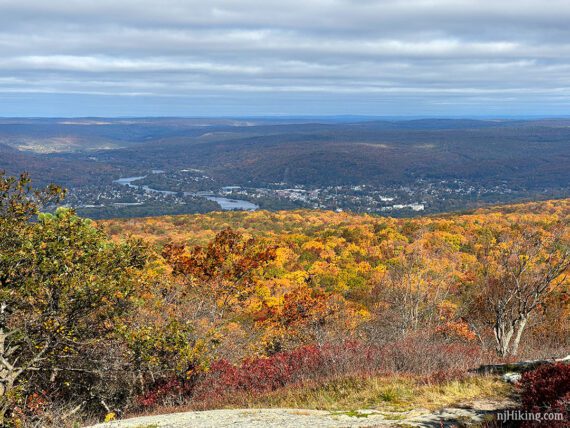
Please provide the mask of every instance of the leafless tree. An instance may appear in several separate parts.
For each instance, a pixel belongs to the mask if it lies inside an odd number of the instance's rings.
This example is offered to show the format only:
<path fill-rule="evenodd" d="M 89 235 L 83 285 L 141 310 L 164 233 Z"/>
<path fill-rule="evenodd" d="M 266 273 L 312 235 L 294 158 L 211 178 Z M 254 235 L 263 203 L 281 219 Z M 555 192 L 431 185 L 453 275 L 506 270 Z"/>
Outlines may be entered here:
<path fill-rule="evenodd" d="M 498 355 L 504 356 L 517 354 L 525 330 L 530 318 L 551 292 L 565 282 L 568 269 L 570 265 L 570 249 L 563 237 L 563 229 L 559 228 L 547 235 L 543 231 L 523 230 L 517 229 L 501 234 L 495 242 L 485 246 L 483 251 L 478 255 L 482 268 L 481 283 L 482 301 L 490 313 L 489 321 L 492 325 Z"/>

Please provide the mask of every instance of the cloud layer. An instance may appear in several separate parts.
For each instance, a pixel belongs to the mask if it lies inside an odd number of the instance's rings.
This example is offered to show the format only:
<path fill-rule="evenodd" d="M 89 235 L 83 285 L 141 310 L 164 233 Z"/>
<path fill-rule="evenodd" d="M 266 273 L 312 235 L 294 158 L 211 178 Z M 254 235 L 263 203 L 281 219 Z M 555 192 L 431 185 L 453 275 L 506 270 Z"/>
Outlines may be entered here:
<path fill-rule="evenodd" d="M 133 0 L 0 0 L 0 115 L 233 115 L 300 114 L 452 115 L 570 114 L 570 3 L 566 0 L 537 1 L 533 0 L 284 0 L 163 0 L 159 1 Z"/>

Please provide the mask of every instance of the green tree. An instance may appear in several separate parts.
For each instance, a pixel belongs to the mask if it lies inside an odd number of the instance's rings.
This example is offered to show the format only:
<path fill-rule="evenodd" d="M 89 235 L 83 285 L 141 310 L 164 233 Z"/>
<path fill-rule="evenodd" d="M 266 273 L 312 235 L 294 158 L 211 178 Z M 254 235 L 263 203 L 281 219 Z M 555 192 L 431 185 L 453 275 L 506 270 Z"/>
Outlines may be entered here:
<path fill-rule="evenodd" d="M 88 220 L 77 217 L 71 209 L 60 208 L 53 214 L 38 214 L 42 203 L 59 198 L 63 192 L 54 186 L 40 192 L 32 190 L 28 176 L 23 175 L 18 180 L 0 174 L 0 424 L 8 424 L 9 418 L 17 418 L 16 409 L 25 414 L 24 404 L 27 397 L 42 390 L 60 398 L 76 399 L 82 405 L 95 402 L 106 407 L 104 399 L 98 395 L 97 383 L 104 380 L 110 365 L 103 360 L 114 354 L 108 350 L 101 352 L 115 333 L 116 320 L 130 309 L 136 288 L 136 274 L 146 264 L 144 248 L 137 242 L 113 243 Z"/>

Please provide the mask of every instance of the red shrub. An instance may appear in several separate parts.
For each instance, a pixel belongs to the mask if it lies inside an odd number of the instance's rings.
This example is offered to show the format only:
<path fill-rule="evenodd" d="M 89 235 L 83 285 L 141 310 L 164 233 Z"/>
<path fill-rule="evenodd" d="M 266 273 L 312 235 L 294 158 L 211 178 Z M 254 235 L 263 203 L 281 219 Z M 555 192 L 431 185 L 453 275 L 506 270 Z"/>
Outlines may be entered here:
<path fill-rule="evenodd" d="M 567 427 L 569 423 L 570 413 L 570 365 L 560 363 L 544 365 L 530 372 L 524 373 L 520 382 L 523 411 L 538 413 L 562 413 L 564 416 L 564 421 L 557 422 L 551 421 L 548 422 L 550 427 Z M 524 426 L 536 426 L 531 423 L 528 423 Z"/>
<path fill-rule="evenodd" d="M 177 379 L 170 379 L 159 383 L 146 393 L 140 396 L 136 400 L 141 407 L 152 407 L 160 404 L 164 404 L 166 400 L 180 399 L 190 395 L 191 391 L 191 384 L 183 382 Z"/>
<path fill-rule="evenodd" d="M 191 400 L 194 407 L 205 408 L 219 405 L 239 393 L 260 394 L 284 387 L 307 382 L 316 383 L 339 377 L 383 375 L 398 373 L 422 375 L 427 383 L 439 383 L 460 377 L 468 368 L 477 365 L 480 355 L 476 348 L 470 346 L 444 343 L 434 343 L 424 339 L 416 338 L 381 346 L 371 345 L 356 341 L 349 341 L 339 344 L 311 345 L 301 347 L 291 351 L 277 353 L 267 357 L 256 357 L 248 358 L 238 365 L 222 359 L 213 363 L 208 372 L 204 373 L 193 383 L 171 380 L 162 383 L 137 400 L 144 407 L 153 406 L 184 397 Z"/>
<path fill-rule="evenodd" d="M 233 365 L 226 360 L 220 360 L 214 363 L 197 387 L 195 396 L 195 400 L 211 400 L 235 392 L 246 392 L 255 394 L 273 390 L 299 381 L 315 372 L 323 362 L 323 355 L 321 350 L 315 346 L 305 346 L 289 352 L 278 353 L 268 357 L 259 357 L 246 359 L 240 366 Z"/>

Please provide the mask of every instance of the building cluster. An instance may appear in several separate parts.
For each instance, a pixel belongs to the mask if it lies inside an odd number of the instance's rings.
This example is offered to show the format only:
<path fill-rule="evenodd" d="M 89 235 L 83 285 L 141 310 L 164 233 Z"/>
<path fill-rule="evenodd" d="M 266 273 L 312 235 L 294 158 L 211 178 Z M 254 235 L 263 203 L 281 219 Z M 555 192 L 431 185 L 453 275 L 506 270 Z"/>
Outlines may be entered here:
<path fill-rule="evenodd" d="M 405 186 L 396 184 L 386 185 L 359 184 L 327 186 L 320 187 L 279 183 L 271 183 L 261 186 L 220 185 L 199 170 L 185 170 L 170 172 L 151 170 L 147 176 L 135 177 L 138 181 L 131 183 L 130 178 L 123 179 L 101 186 L 84 186 L 71 190 L 67 203 L 75 207 L 91 208 L 107 206 L 124 207 L 149 204 L 180 205 L 187 204 L 189 195 L 195 198 L 213 196 L 253 202 L 263 209 L 303 208 L 390 214 L 394 215 L 444 211 L 454 208 L 467 200 L 483 200 L 511 193 L 512 189 L 501 183 L 487 186 L 454 179 L 429 180 L 419 179 Z M 168 190 L 152 190 L 156 186 Z"/>

